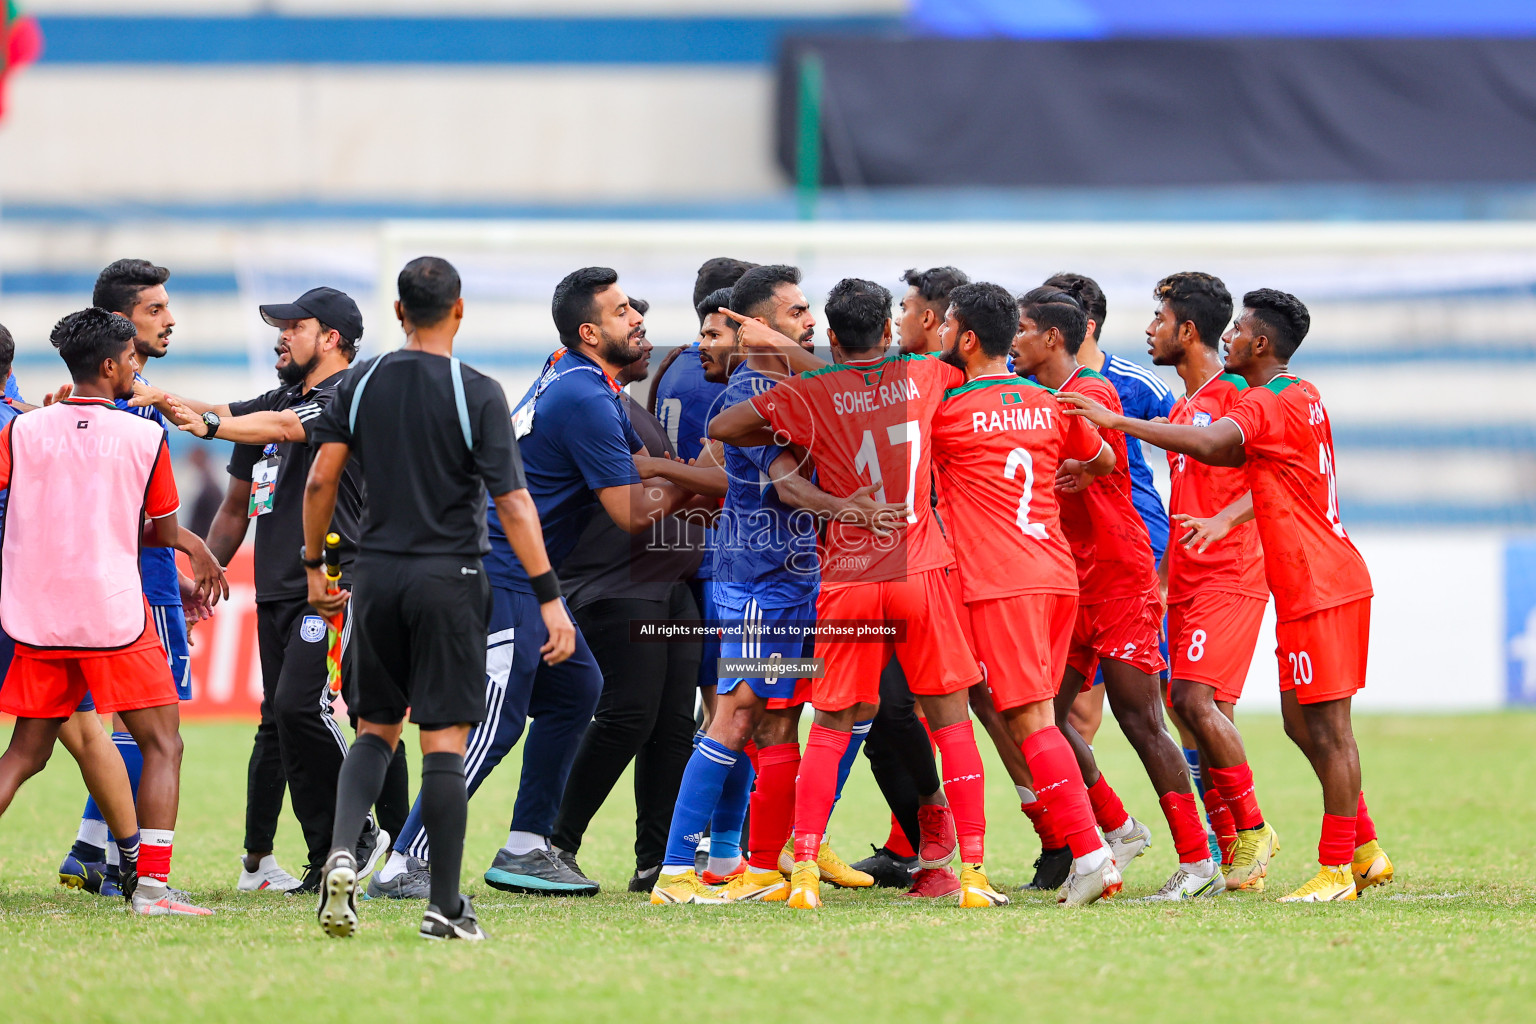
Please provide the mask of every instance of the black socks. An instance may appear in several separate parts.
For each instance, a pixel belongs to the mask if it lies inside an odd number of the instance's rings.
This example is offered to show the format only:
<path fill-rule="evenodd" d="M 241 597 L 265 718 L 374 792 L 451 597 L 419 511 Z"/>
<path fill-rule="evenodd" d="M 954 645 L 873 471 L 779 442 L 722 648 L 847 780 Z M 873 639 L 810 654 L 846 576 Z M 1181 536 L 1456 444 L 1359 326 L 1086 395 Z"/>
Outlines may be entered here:
<path fill-rule="evenodd" d="M 354 854 L 369 811 L 381 792 L 394 752 L 390 745 L 377 735 L 365 733 L 358 736 L 348 753 L 338 775 L 335 814 L 331 844 L 331 850 L 344 849 Z"/>
<path fill-rule="evenodd" d="M 463 756 L 455 753 L 439 752 L 423 755 L 420 794 L 423 824 L 429 840 L 431 852 L 431 901 L 446 918 L 455 918 L 463 911 L 459 888 L 467 819 L 467 794 Z"/>

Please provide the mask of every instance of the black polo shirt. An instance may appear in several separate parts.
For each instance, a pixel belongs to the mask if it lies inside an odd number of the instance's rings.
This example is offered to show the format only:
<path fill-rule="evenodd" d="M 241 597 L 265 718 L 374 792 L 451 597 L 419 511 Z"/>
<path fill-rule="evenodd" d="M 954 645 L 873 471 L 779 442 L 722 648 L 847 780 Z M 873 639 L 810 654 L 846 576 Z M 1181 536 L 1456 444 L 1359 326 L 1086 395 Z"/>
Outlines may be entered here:
<path fill-rule="evenodd" d="M 309 584 L 298 553 L 303 542 L 302 509 L 305 486 L 317 443 L 312 432 L 326 408 L 331 404 L 346 373 L 342 370 L 305 391 L 303 382 L 280 387 L 251 400 L 229 403 L 232 417 L 263 411 L 293 411 L 299 418 L 305 430 L 305 441 L 267 445 L 236 444 L 227 470 L 232 477 L 249 483 L 253 478 L 255 464 L 272 455 L 280 460 L 273 494 L 272 511 L 256 518 L 254 567 L 257 602 L 290 600 L 307 596 Z M 343 582 L 350 583 L 350 566 L 356 554 L 364 497 L 362 477 L 356 466 L 349 462 L 340 481 L 331 529 L 342 537 Z"/>

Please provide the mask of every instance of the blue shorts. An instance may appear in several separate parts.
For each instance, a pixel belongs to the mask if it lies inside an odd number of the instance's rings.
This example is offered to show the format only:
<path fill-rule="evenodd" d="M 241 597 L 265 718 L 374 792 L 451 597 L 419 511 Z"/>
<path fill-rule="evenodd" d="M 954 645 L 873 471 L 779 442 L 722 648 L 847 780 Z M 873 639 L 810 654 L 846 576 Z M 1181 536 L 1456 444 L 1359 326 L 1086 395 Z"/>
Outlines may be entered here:
<path fill-rule="evenodd" d="M 708 686 L 713 687 L 717 685 L 716 662 L 720 655 L 720 641 L 717 633 L 704 641 L 697 686 L 703 687 Z M 718 617 L 714 596 L 716 585 L 712 580 L 690 580 L 690 586 L 700 609 L 701 619 L 706 622 L 713 621 Z"/>
<path fill-rule="evenodd" d="M 717 585 L 714 589 L 715 614 L 725 627 L 719 653 L 719 658 L 784 658 L 795 659 L 811 657 L 814 650 L 814 636 L 807 631 L 803 636 L 792 630 L 773 631 L 773 625 L 792 623 L 808 624 L 816 621 L 816 599 L 786 608 L 762 609 L 754 598 L 741 596 Z M 721 677 L 718 681 L 718 693 L 730 693 L 739 683 L 746 682 L 756 696 L 766 699 L 793 699 L 799 676 L 769 677 Z M 753 627 L 766 627 L 772 635 L 765 639 L 754 634 Z M 785 636 L 785 632 L 798 634 Z"/>
<path fill-rule="evenodd" d="M 150 607 L 153 622 L 166 652 L 170 670 L 176 685 L 179 701 L 189 701 L 192 697 L 191 686 L 189 637 L 184 611 L 181 605 L 152 605 Z M 77 707 L 76 712 L 95 711 L 95 705 L 92 697 L 88 691 Z"/>

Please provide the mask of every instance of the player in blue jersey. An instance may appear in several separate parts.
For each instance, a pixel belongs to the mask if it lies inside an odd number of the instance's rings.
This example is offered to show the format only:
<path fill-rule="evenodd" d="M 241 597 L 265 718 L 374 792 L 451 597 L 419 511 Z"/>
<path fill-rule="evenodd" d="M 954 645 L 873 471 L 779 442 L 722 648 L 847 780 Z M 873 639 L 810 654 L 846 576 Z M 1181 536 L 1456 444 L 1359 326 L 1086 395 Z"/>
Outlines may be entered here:
<path fill-rule="evenodd" d="M 690 344 L 673 349 L 662 360 L 648 398 L 648 410 L 662 422 L 678 457 L 687 462 L 700 458 L 709 418 L 718 411 L 729 373 L 727 367 L 713 360 L 704 343 L 721 339 L 721 327 L 706 316 L 702 301 L 717 289 L 729 290 L 754 263 L 727 257 L 713 257 L 701 265 L 697 273 L 691 300 L 700 320 L 700 335 Z M 711 588 L 713 529 L 705 529 L 705 555 L 690 584 L 704 621 L 716 619 Z M 714 666 L 719 654 L 719 638 L 705 640 L 700 669 L 699 684 L 705 727 L 714 712 L 716 687 Z M 695 739 L 704 735 L 701 727 Z"/>
<path fill-rule="evenodd" d="M 650 900 L 655 904 L 786 900 L 789 891 L 778 862 L 790 834 L 799 751 L 797 725 L 809 690 L 795 672 L 720 677 L 716 714 L 690 760 L 674 812 L 666 857 Z M 706 473 L 725 476 L 725 501 L 718 519 L 713 587 L 719 620 L 726 624 L 720 657 L 761 661 L 805 658 L 814 648 L 814 627 L 820 578 L 816 541 L 819 516 L 899 519 L 902 507 L 872 502 L 873 486 L 845 499 L 834 499 L 808 481 L 805 453 L 797 449 L 772 445 L 745 448 L 723 445 L 724 470 L 674 464 L 658 464 L 654 471 L 692 489 L 707 490 Z M 729 381 L 720 404 L 722 410 L 761 394 L 788 375 L 783 356 L 749 353 L 740 346 L 733 320 L 718 311 L 724 303 L 804 345 L 814 334 L 814 322 L 792 267 L 759 267 L 745 274 L 729 294 L 722 290 L 705 297 L 697 308 L 710 332 L 700 348 L 709 365 L 723 369 Z M 699 878 L 694 868 L 695 848 L 706 825 L 716 837 L 740 826 L 750 790 L 752 812 L 748 862 L 718 890 Z M 843 884 L 870 885 L 874 879 L 839 864 Z M 746 751 L 750 743 L 757 749 L 757 785 Z"/>
<path fill-rule="evenodd" d="M 182 526 L 176 548 L 144 547 L 140 557 L 141 582 L 181 700 L 191 700 L 190 646 L 188 636 L 188 617 L 195 623 L 209 612 L 213 603 L 229 594 L 222 570 L 202 539 Z M 135 349 L 140 365 L 165 355 L 175 323 L 165 285 L 171 272 L 144 260 L 121 259 L 103 269 L 93 289 L 92 305 L 126 316 L 136 327 Z M 107 895 L 118 895 L 116 845 L 109 841 L 108 827 L 94 799 L 88 799 L 74 845 L 61 863 L 58 876 L 62 885 Z M 112 739 L 123 758 L 136 796 L 143 759 L 131 735 L 114 716 Z M 153 421 L 166 430 L 166 422 L 149 397 L 138 397 L 139 393 L 152 391 L 146 378 L 135 373 L 135 399 L 116 401 L 119 408 Z M 182 577 L 176 566 L 175 550 L 189 554 L 195 578 Z M 88 694 L 79 710 L 94 710 Z"/>
<path fill-rule="evenodd" d="M 551 310 L 562 345 L 512 414 L 528 490 L 537 508 L 549 561 L 556 570 L 574 547 L 594 514 L 607 513 L 621 529 L 633 534 L 649 530 L 654 519 L 681 509 L 696 496 L 666 481 L 650 480 L 642 488 L 633 455 L 645 452 L 619 402 L 616 373 L 639 357 L 643 316 L 633 308 L 610 268 L 585 268 L 568 275 L 556 288 Z M 552 848 L 549 841 L 573 760 L 603 688 L 602 672 L 578 628 L 574 655 L 552 666 L 540 659 L 549 629 L 541 614 L 541 590 L 558 581 L 530 580 L 499 527 L 490 526 L 491 553 L 483 559 L 494 597 L 487 641 L 487 718 L 469 734 L 465 768 L 471 796 L 513 747 L 532 716 L 509 837 L 484 876 L 488 885 L 505 891 L 552 895 L 591 895 L 599 885 L 581 872 L 573 854 Z M 367 892 L 370 897 L 426 898 L 430 891 L 429 852 L 418 799 L 386 865 L 371 877 Z"/>

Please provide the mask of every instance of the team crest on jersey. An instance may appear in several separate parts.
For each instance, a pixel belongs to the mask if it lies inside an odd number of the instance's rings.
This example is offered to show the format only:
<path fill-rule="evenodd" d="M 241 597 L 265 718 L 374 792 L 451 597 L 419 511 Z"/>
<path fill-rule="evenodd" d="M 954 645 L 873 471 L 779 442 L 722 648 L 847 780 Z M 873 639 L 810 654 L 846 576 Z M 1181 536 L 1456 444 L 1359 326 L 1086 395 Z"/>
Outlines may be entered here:
<path fill-rule="evenodd" d="M 1193 425 L 1197 427 L 1208 427 L 1211 422 L 1210 414 L 1206 412 L 1198 412 L 1193 414 L 1192 421 Z"/>
<path fill-rule="evenodd" d="M 321 641 L 326 635 L 327 626 L 323 618 L 318 615 L 311 614 L 304 616 L 300 626 L 300 636 L 304 641 L 313 643 Z"/>
<path fill-rule="evenodd" d="M 881 379 L 881 372 L 866 372 L 862 374 L 865 386 L 874 386 L 879 384 Z"/>
<path fill-rule="evenodd" d="M 1017 392 L 1006 391 L 1001 394 L 1001 404 L 1006 405 L 1013 404 L 1017 404 L 1023 401 L 1023 396 Z"/>

